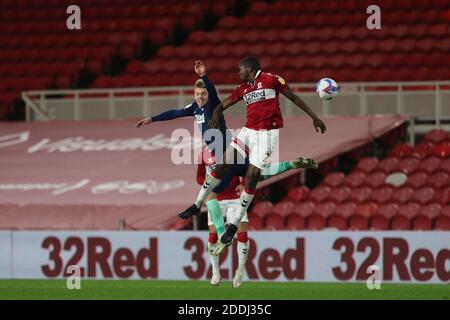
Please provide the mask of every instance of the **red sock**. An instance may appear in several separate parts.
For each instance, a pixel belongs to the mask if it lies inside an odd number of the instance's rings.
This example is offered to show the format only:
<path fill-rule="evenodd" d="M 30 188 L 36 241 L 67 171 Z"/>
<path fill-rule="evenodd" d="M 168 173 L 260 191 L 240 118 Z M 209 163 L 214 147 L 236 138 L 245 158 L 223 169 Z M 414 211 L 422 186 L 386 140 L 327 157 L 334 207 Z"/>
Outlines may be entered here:
<path fill-rule="evenodd" d="M 211 233 L 210 231 L 209 235 L 208 242 L 212 244 L 215 244 L 217 242 L 218 238 L 218 237 L 217 233 Z"/>
<path fill-rule="evenodd" d="M 254 195 L 256 193 L 256 189 L 245 188 L 244 190 L 247 194 Z"/>
<path fill-rule="evenodd" d="M 248 236 L 247 232 L 242 232 L 238 233 L 238 240 L 239 242 L 246 243 L 248 240 Z"/>

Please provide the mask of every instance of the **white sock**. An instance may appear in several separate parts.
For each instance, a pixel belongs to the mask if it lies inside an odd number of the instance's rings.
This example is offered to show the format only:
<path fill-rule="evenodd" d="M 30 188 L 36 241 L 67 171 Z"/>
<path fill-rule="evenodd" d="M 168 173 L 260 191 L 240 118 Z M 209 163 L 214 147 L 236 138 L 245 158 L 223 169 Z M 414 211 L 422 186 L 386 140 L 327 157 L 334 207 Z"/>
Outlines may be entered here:
<path fill-rule="evenodd" d="M 245 266 L 248 256 L 249 245 L 249 241 L 245 242 L 242 242 L 238 241 L 237 249 L 238 251 L 238 266 L 237 271 L 241 273 L 245 270 Z"/>
<path fill-rule="evenodd" d="M 217 179 L 210 175 L 205 179 L 205 180 L 204 184 L 203 184 L 201 189 L 195 202 L 195 204 L 199 209 L 209 194 L 221 181 L 220 179 Z"/>
<path fill-rule="evenodd" d="M 213 256 L 212 253 L 216 247 L 216 244 L 211 244 L 213 243 L 208 242 L 208 254 L 209 258 L 212 268 L 212 273 L 215 274 L 220 274 L 219 265 L 219 256 Z"/>
<path fill-rule="evenodd" d="M 241 206 L 238 213 L 231 222 L 233 225 L 238 226 L 240 223 L 251 202 L 254 197 L 254 194 L 249 194 L 244 191 L 241 194 L 240 200 Z"/>

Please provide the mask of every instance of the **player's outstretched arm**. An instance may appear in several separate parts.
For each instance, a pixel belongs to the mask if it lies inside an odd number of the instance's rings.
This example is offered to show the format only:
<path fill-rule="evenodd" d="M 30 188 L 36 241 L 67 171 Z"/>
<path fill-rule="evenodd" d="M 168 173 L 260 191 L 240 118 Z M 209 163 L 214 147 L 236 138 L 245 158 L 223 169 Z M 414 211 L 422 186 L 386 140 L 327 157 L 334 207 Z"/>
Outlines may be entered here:
<path fill-rule="evenodd" d="M 233 102 L 230 98 L 228 98 L 225 100 L 217 106 L 214 110 L 213 115 L 211 119 L 208 124 L 209 126 L 209 128 L 213 128 L 218 129 L 219 127 L 219 123 L 220 115 L 222 115 L 224 110 L 230 107 L 236 103 L 237 102 Z"/>
<path fill-rule="evenodd" d="M 326 132 L 326 127 L 324 123 L 306 104 L 299 96 L 292 92 L 291 88 L 287 88 L 282 94 L 311 117 L 313 121 L 313 125 L 317 132 L 319 132 L 319 128 L 322 134 Z"/>
<path fill-rule="evenodd" d="M 156 116 L 144 118 L 137 122 L 136 124 L 136 128 L 138 128 L 142 126 L 143 125 L 147 125 L 153 122 L 158 121 L 163 121 L 172 120 L 181 117 L 189 116 L 193 116 L 193 110 L 192 105 L 189 105 L 182 109 L 174 109 L 166 111 Z"/>

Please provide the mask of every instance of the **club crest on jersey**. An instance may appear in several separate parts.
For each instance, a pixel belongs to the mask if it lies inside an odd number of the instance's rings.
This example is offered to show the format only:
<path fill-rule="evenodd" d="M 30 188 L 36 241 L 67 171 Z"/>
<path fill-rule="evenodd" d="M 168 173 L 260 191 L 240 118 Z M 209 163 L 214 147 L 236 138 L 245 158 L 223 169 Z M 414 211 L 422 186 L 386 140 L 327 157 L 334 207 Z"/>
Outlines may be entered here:
<path fill-rule="evenodd" d="M 205 115 L 203 114 L 195 114 L 195 118 L 197 123 L 200 124 L 205 122 Z"/>
<path fill-rule="evenodd" d="M 282 77 L 278 76 L 277 77 L 279 82 L 283 85 L 285 85 L 286 82 L 285 81 Z"/>
<path fill-rule="evenodd" d="M 257 89 L 261 89 L 262 87 L 262 83 L 260 82 L 258 82 L 257 87 Z"/>

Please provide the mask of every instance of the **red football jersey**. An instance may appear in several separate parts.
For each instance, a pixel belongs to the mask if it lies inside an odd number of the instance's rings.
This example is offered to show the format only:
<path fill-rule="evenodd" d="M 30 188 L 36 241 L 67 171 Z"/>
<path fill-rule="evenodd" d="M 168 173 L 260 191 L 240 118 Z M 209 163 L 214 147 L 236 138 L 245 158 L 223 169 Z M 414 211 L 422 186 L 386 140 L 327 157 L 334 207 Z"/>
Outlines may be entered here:
<path fill-rule="evenodd" d="M 242 99 L 244 100 L 247 106 L 247 121 L 245 127 L 256 130 L 267 129 L 269 130 L 283 127 L 283 120 L 279 104 L 279 93 L 288 89 L 288 84 L 280 76 L 258 71 L 254 82 L 242 84 L 234 90 L 229 98 L 231 101 L 236 102 Z"/>

